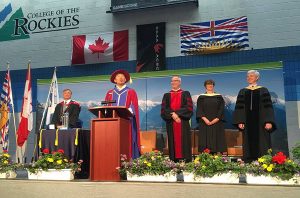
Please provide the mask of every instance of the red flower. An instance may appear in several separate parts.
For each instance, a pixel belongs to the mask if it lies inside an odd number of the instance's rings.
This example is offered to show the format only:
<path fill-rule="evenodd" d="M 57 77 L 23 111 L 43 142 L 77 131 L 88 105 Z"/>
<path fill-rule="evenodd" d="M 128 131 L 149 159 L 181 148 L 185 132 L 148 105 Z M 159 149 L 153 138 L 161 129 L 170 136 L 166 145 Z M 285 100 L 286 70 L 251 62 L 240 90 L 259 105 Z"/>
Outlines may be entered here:
<path fill-rule="evenodd" d="M 211 152 L 210 149 L 207 148 L 202 152 L 207 153 L 209 154 Z"/>
<path fill-rule="evenodd" d="M 286 160 L 286 156 L 281 152 L 279 152 L 274 156 L 272 157 L 272 161 L 279 164 L 284 164 Z"/>
<path fill-rule="evenodd" d="M 47 154 L 51 153 L 50 152 L 48 148 L 44 148 L 46 149 L 43 149 L 42 153 Z"/>
<path fill-rule="evenodd" d="M 62 154 L 64 154 L 64 150 L 63 149 L 59 149 L 56 151 Z"/>

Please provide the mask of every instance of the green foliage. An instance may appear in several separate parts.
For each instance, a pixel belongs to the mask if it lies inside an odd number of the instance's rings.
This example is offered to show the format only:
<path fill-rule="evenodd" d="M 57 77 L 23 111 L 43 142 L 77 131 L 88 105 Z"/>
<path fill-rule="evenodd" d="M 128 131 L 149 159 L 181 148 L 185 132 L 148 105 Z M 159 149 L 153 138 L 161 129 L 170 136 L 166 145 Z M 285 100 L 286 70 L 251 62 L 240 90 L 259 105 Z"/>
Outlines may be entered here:
<path fill-rule="evenodd" d="M 178 164 L 170 160 L 168 157 L 164 157 L 161 152 L 157 151 L 158 152 L 154 151 L 153 152 L 147 153 L 143 155 L 136 159 L 128 161 L 126 155 L 121 155 L 121 167 L 118 167 L 120 174 L 123 176 L 128 172 L 132 174 L 141 176 L 144 175 L 165 175 L 163 174 L 169 173 L 176 174 L 179 170 Z"/>
<path fill-rule="evenodd" d="M 29 172 L 34 173 L 39 172 L 37 171 L 42 170 L 46 171 L 49 169 L 54 169 L 58 170 L 65 169 L 72 169 L 73 173 L 74 172 L 80 171 L 81 164 L 82 162 L 75 163 L 67 159 L 64 155 L 64 154 L 63 150 L 59 150 L 56 152 L 54 152 L 51 154 L 47 151 L 43 153 L 43 155 L 39 157 L 39 159 L 31 164 L 27 165 L 25 165 L 25 167 Z"/>
<path fill-rule="evenodd" d="M 195 177 L 212 177 L 215 175 L 219 175 L 224 173 L 228 173 L 228 172 L 240 174 L 244 172 L 244 165 L 243 161 L 239 160 L 238 162 L 231 162 L 227 157 L 220 155 L 213 155 L 208 152 L 203 152 L 197 156 L 193 162 L 187 163 L 183 166 L 183 171 L 191 173 L 194 173 Z"/>
<path fill-rule="evenodd" d="M 14 171 L 21 165 L 12 162 L 12 161 L 9 154 L 7 153 L 1 153 L 0 156 L 0 173 L 5 173 L 9 171 Z"/>
<path fill-rule="evenodd" d="M 298 143 L 294 146 L 296 147 L 293 147 L 292 152 L 293 156 L 293 159 L 298 160 L 296 161 L 300 162 L 300 143 Z"/>

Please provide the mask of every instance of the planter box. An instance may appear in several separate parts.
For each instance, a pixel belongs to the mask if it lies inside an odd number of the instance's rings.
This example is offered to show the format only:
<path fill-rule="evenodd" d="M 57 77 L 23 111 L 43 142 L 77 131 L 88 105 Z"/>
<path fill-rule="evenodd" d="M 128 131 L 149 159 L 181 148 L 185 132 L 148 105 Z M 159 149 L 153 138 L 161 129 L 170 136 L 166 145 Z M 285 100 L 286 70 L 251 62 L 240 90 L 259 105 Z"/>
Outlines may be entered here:
<path fill-rule="evenodd" d="M 168 173 L 164 175 L 145 175 L 141 176 L 130 174 L 132 173 L 127 172 L 127 180 L 130 181 L 138 181 L 155 182 L 176 182 L 177 180 L 176 174 L 174 175 L 173 175 L 170 173 Z"/>
<path fill-rule="evenodd" d="M 0 174 L 0 178 L 10 179 L 15 178 L 16 178 L 17 175 L 15 171 L 7 171 L 9 172 L 1 173 Z"/>
<path fill-rule="evenodd" d="M 195 177 L 194 173 L 191 173 L 183 172 L 184 180 L 184 182 L 202 183 L 223 183 L 223 184 L 227 183 L 234 184 L 238 184 L 239 182 L 239 175 L 234 173 L 224 173 L 219 175 L 215 175 L 212 177 L 201 177 L 199 176 Z"/>
<path fill-rule="evenodd" d="M 270 176 L 260 175 L 261 176 L 256 176 L 247 173 L 246 176 L 246 181 L 248 184 L 252 184 L 269 185 L 299 185 L 300 180 L 300 176 L 299 175 L 295 176 L 289 180 L 282 180 L 278 178 Z"/>
<path fill-rule="evenodd" d="M 54 169 L 50 169 L 46 171 L 40 170 L 39 171 L 35 173 L 30 173 L 28 170 L 28 179 L 33 180 L 66 180 L 71 181 L 69 180 L 74 180 L 74 175 L 71 169 L 66 169 L 58 170 Z"/>

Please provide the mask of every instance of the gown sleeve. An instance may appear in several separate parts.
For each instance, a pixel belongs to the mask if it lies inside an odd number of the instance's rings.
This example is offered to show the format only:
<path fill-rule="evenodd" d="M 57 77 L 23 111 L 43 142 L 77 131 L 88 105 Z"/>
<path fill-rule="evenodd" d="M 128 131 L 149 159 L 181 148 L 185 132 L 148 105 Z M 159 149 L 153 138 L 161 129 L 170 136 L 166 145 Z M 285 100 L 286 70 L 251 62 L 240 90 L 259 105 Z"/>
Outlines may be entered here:
<path fill-rule="evenodd" d="M 217 118 L 219 118 L 219 120 L 225 121 L 224 114 L 224 110 L 225 104 L 224 100 L 222 96 L 219 96 L 218 99 L 218 107 Z"/>
<path fill-rule="evenodd" d="M 109 101 L 112 100 L 112 90 L 109 90 L 106 94 L 104 101 L 105 99 L 105 101 Z M 110 106 L 111 106 L 111 104 L 107 105 Z"/>
<path fill-rule="evenodd" d="M 59 104 L 57 104 L 55 108 L 55 109 L 54 113 L 52 117 L 51 124 L 54 124 L 56 128 L 59 124 L 60 126 L 60 118 L 61 114 L 60 116 L 61 105 Z"/>
<path fill-rule="evenodd" d="M 245 94 L 244 89 L 241 89 L 238 94 L 236 104 L 235 109 L 233 113 L 233 123 L 236 127 L 239 124 L 245 124 L 245 116 L 246 118 L 245 111 Z"/>
<path fill-rule="evenodd" d="M 130 97 L 129 101 L 130 99 L 129 109 L 130 107 L 133 111 L 133 118 L 135 119 L 136 123 L 137 136 L 137 140 L 139 151 L 140 149 L 140 119 L 139 114 L 138 97 L 136 91 L 133 89 L 129 89 L 128 94 L 129 99 Z"/>
<path fill-rule="evenodd" d="M 271 123 L 272 125 L 272 129 L 269 131 L 272 132 L 277 128 L 276 126 L 274 112 L 273 106 L 270 94 L 267 88 L 262 88 L 261 91 L 261 109 L 262 109 L 261 113 L 261 117 L 263 125 L 267 124 L 265 123 Z"/>
<path fill-rule="evenodd" d="M 182 107 L 174 112 L 181 118 L 186 119 L 190 119 L 192 117 L 193 113 L 193 104 L 191 96 L 189 92 L 187 91 L 186 91 L 182 93 L 183 95 L 182 94 L 183 100 L 181 106 Z"/>
<path fill-rule="evenodd" d="M 199 123 L 202 117 L 205 117 L 204 108 L 204 97 L 200 96 L 199 96 L 197 100 L 196 115 L 196 119 L 198 123 Z"/>
<path fill-rule="evenodd" d="M 73 105 L 72 110 L 72 112 L 70 112 L 69 121 L 69 125 L 71 128 L 75 128 L 77 127 L 77 123 L 81 109 L 80 105 L 78 104 L 73 104 L 72 107 Z"/>
<path fill-rule="evenodd" d="M 161 107 L 161 115 L 162 119 L 166 120 L 164 121 L 168 121 L 172 120 L 172 118 L 171 114 L 172 110 L 170 108 L 170 95 L 167 93 L 165 93 L 162 100 Z"/>

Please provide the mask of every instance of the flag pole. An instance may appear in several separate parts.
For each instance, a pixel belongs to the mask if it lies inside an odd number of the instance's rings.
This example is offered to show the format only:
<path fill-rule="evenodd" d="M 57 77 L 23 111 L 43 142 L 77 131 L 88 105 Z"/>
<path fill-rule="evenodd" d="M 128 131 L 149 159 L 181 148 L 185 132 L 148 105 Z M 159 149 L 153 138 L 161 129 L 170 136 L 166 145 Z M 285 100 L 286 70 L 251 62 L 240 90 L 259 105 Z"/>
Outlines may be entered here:
<path fill-rule="evenodd" d="M 21 156 L 21 160 L 18 158 L 19 163 L 21 161 L 22 163 L 26 163 L 26 158 L 25 156 L 27 148 L 27 141 L 29 140 L 25 140 L 23 145 L 21 146 L 20 147 Z M 33 82 L 32 81 L 31 77 L 31 73 L 30 68 L 31 60 L 28 60 L 28 64 L 26 77 L 25 86 L 24 94 L 25 94 L 26 90 L 26 85 L 27 77 L 30 77 L 30 80 L 29 78 L 30 82 L 29 83 Z M 23 110 L 24 107 L 22 105 L 22 111 L 20 117 L 21 121 L 22 120 L 22 116 Z M 23 103 L 24 101 L 24 96 L 23 97 Z M 20 124 L 19 122 L 19 126 L 20 128 Z M 24 152 L 23 150 L 24 147 Z M 19 147 L 18 145 L 17 147 Z"/>
<path fill-rule="evenodd" d="M 9 83 L 10 91 L 10 95 L 9 97 L 11 98 L 12 112 L 14 127 L 15 137 L 16 147 L 17 145 L 17 136 L 16 121 L 15 117 L 14 104 L 12 89 L 11 84 L 10 68 L 10 64 L 8 61 L 7 63 L 7 69 L 9 78 L 9 82 L 7 83 Z M 16 156 L 17 158 L 17 155 Z"/>
<path fill-rule="evenodd" d="M 21 147 L 22 159 L 23 161 L 24 159 L 23 163 L 27 163 L 26 160 L 27 162 L 25 155 L 26 157 L 27 148 L 28 144 L 27 146 L 28 138 L 25 142 L 25 144 Z M 31 65 L 31 60 L 28 60 L 28 66 L 27 73 L 29 72 L 31 87 L 31 95 L 32 93 L 32 81 L 31 77 L 32 79 L 31 72 L 31 67 L 30 69 Z M 24 154 L 23 151 L 23 146 L 24 148 Z M 27 74 L 26 76 L 26 81 L 27 79 Z"/>

